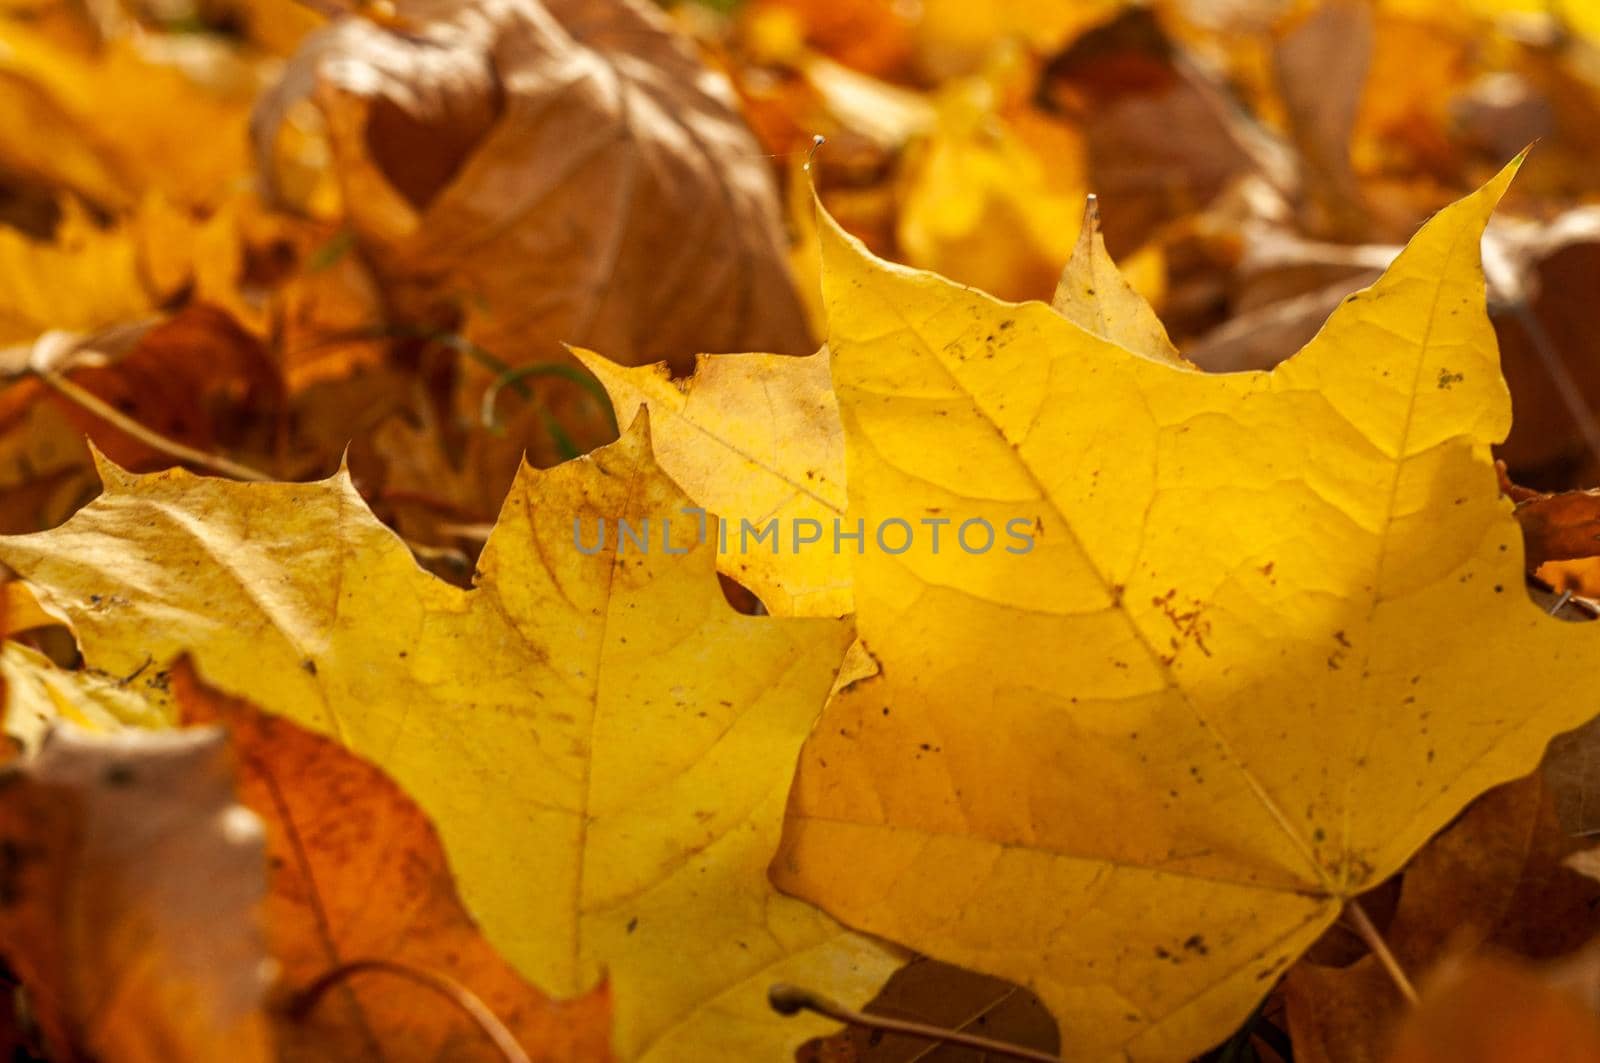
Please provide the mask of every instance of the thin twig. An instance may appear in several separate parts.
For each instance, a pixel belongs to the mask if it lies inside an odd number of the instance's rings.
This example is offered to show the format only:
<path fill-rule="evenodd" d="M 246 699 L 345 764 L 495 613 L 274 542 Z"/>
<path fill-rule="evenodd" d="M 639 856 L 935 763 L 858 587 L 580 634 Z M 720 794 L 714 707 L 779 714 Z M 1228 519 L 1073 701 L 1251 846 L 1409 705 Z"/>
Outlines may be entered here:
<path fill-rule="evenodd" d="M 814 134 L 810 148 L 807 153 L 805 162 L 803 165 L 803 171 L 810 172 L 813 163 L 818 151 L 826 142 L 826 138 L 821 134 Z"/>
<path fill-rule="evenodd" d="M 192 464 L 202 466 L 238 480 L 257 482 L 273 481 L 272 476 L 224 457 L 206 453 L 161 435 L 137 422 L 65 376 L 49 370 L 37 372 L 38 378 L 63 397 L 155 450 Z"/>
<path fill-rule="evenodd" d="M 358 959 L 343 963 L 328 970 L 295 995 L 289 1006 L 290 1015 L 301 1018 L 311 1011 L 330 988 L 353 975 L 369 972 L 387 973 L 415 982 L 447 998 L 472 1020 L 508 1063 L 531 1063 L 530 1058 L 493 1012 L 470 990 L 447 977 L 391 961 L 378 959 Z"/>
<path fill-rule="evenodd" d="M 303 7 L 329 20 L 334 20 L 352 14 L 351 10 L 343 5 L 327 0 L 293 0 Z"/>
<path fill-rule="evenodd" d="M 1026 1047 L 956 1031 L 909 1021 L 870 1015 L 850 1009 L 828 998 L 803 988 L 785 984 L 775 984 L 769 988 L 768 998 L 770 1006 L 781 1015 L 793 1015 L 803 1010 L 808 1010 L 846 1024 L 938 1042 L 943 1042 L 1037 1063 L 1061 1063 L 1061 1057 Z"/>
<path fill-rule="evenodd" d="M 176 458 L 245 482 L 277 482 L 276 477 L 221 456 L 212 455 L 163 436 L 127 416 L 63 375 L 47 370 L 35 373 L 42 381 L 75 404 L 156 450 Z M 470 567 L 470 559 L 460 551 L 449 547 L 435 547 L 400 536 L 401 540 L 420 559 L 463 568 Z"/>
<path fill-rule="evenodd" d="M 1407 1002 L 1413 1006 L 1417 1004 L 1418 998 L 1415 988 L 1383 938 L 1357 900 L 1351 898 L 1346 904 L 1346 914 L 1350 917 L 1353 927 L 1373 955 L 1375 955 Z"/>
<path fill-rule="evenodd" d="M 1021 986 L 1010 985 L 1000 997 L 971 1015 L 952 1029 L 958 1031 L 965 1031 L 976 1022 L 983 1021 L 985 1017 L 999 1008 L 1021 991 Z M 929 1055 L 940 1051 L 941 1045 L 937 1043 L 930 1044 L 903 1063 L 917 1063 Z"/>
<path fill-rule="evenodd" d="M 480 543 L 487 541 L 494 528 L 494 524 L 480 523 L 442 523 L 436 526 L 436 530 L 441 534 Z"/>

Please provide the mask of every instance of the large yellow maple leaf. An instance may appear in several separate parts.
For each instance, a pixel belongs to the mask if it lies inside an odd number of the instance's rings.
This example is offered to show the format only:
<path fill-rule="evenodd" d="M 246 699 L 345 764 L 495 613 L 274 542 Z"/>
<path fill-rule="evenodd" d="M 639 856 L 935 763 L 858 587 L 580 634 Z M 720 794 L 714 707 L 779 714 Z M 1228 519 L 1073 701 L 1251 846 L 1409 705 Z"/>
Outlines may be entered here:
<path fill-rule="evenodd" d="M 663 468 L 700 506 L 720 514 L 741 532 L 719 542 L 719 569 L 754 591 L 773 614 L 783 616 L 837 616 L 852 612 L 850 549 L 839 549 L 838 533 L 848 533 L 844 439 L 827 347 L 806 358 L 764 353 L 697 356 L 693 376 L 675 379 L 667 362 L 627 368 L 589 350 L 573 347 L 572 354 L 603 384 L 621 423 L 648 407 L 654 451 Z M 1097 201 L 1090 196 L 1075 249 L 1058 281 L 1052 308 L 1087 331 L 1149 358 L 1181 362 L 1153 308 L 1118 271 L 1100 236 Z M 778 530 L 776 549 L 766 551 L 753 537 L 772 523 Z"/>
<path fill-rule="evenodd" d="M 1478 264 L 1478 239 L 1514 168 L 1430 221 L 1375 286 L 1347 299 L 1312 344 L 1272 372 L 1209 375 L 1128 351 L 1074 325 L 1042 304 L 1006 304 L 928 274 L 877 261 L 834 226 L 824 226 L 824 281 L 834 378 L 846 435 L 849 517 L 865 521 L 869 544 L 853 570 L 859 635 L 883 671 L 834 699 L 807 746 L 775 872 L 779 884 L 857 927 L 1034 987 L 1056 1014 L 1070 1058 L 1185 1058 L 1225 1035 L 1352 897 L 1391 874 L 1478 791 L 1532 768 L 1548 738 L 1594 712 L 1569 691 L 1600 667 L 1600 639 L 1543 615 L 1523 594 L 1520 532 L 1498 493 L 1489 451 L 1511 419 Z"/>
<path fill-rule="evenodd" d="M 654 463 L 643 417 L 619 442 L 548 472 L 522 469 L 483 553 L 476 588 L 465 592 L 420 571 L 404 545 L 371 514 L 345 474 L 314 484 L 240 484 L 175 472 L 136 477 L 103 463 L 105 493 L 57 530 L 0 540 L 0 554 L 73 624 L 89 664 L 123 676 L 191 651 L 207 678 L 341 742 L 388 772 L 437 823 L 464 901 L 494 945 L 527 977 L 551 994 L 574 996 L 608 975 L 616 1007 L 615 1049 L 622 1058 L 699 1059 L 774 1057 L 827 1024 L 790 1025 L 767 1010 L 763 993 L 771 980 L 813 981 L 863 1001 L 897 964 L 892 952 L 842 929 L 809 905 L 778 895 L 765 880 L 795 759 L 853 636 L 849 621 L 740 616 L 727 604 L 715 579 L 715 538 L 681 513 L 690 502 Z M 649 549 L 619 545 L 619 520 L 648 531 Z M 606 523 L 604 548 L 596 550 L 598 521 Z"/>

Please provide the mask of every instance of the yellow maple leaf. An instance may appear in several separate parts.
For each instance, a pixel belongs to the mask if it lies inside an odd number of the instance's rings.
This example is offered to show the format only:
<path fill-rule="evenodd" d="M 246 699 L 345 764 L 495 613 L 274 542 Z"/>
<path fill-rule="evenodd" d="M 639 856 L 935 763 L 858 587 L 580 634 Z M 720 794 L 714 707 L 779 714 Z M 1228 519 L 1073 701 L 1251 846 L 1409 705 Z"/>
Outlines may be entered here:
<path fill-rule="evenodd" d="M 841 616 L 851 611 L 849 554 L 833 549 L 833 533 L 845 510 L 843 433 L 830 379 L 828 351 L 801 358 L 769 354 L 698 356 L 694 376 L 675 382 L 666 363 L 634 368 L 623 367 L 590 350 L 574 349 L 575 356 L 606 387 L 620 423 L 628 423 L 640 408 L 649 407 L 653 448 L 659 462 L 697 505 L 723 516 L 735 530 L 724 550 L 719 539 L 719 570 L 752 589 L 772 613 L 782 616 Z M 740 548 L 745 521 L 759 529 L 776 520 L 780 538 L 776 551 Z M 804 539 L 817 532 L 815 541 L 795 543 L 797 530 Z"/>
<path fill-rule="evenodd" d="M 1347 299 L 1309 347 L 1270 372 L 1208 375 L 1126 352 L 1035 304 L 1006 304 L 928 274 L 876 261 L 834 225 L 823 232 L 829 340 L 847 447 L 849 511 L 888 535 L 854 565 L 858 632 L 883 671 L 833 700 L 803 756 L 776 881 L 849 923 L 938 957 L 1027 983 L 1053 1008 L 1072 1057 L 1185 1058 L 1225 1035 L 1354 895 L 1382 880 L 1480 790 L 1532 768 L 1549 737 L 1593 713 L 1570 689 L 1600 665 L 1600 645 L 1587 630 L 1547 618 L 1523 595 L 1520 533 L 1498 491 L 1488 448 L 1510 424 L 1477 254 L 1479 235 L 1515 167 L 1430 221 L 1376 285 Z M 925 519 L 947 521 L 936 553 Z"/>
<path fill-rule="evenodd" d="M 1053 309 L 1089 333 L 1156 360 L 1184 364 L 1154 309 L 1123 275 L 1107 251 L 1101 231 L 1097 196 L 1089 195 L 1076 246 L 1057 283 L 1052 302 Z"/>
<path fill-rule="evenodd" d="M 945 86 L 936 97 L 938 122 L 932 134 L 912 147 L 904 170 L 896 235 L 907 261 L 1012 299 L 1048 293 L 1058 267 L 1072 249 L 1083 192 L 1084 150 L 1078 132 L 1016 105 L 1017 64 L 1003 64 L 988 76 L 965 78 Z"/>
<path fill-rule="evenodd" d="M 256 91 L 272 60 L 209 35 L 145 33 L 117 36 L 93 46 L 70 45 L 20 18 L 0 18 L 0 158 L 8 168 L 48 187 L 63 187 L 107 209 L 130 208 L 145 192 L 160 192 L 182 203 L 209 204 L 226 194 L 231 183 L 249 174 L 248 120 Z"/>
<path fill-rule="evenodd" d="M 120 225 L 102 229 L 90 221 L 85 210 L 66 199 L 61 223 L 51 239 L 34 239 L 17 230 L 0 226 L 0 345 L 29 341 L 49 329 L 89 331 L 144 317 L 153 312 L 155 301 L 141 277 L 138 247 L 130 227 Z"/>
<path fill-rule="evenodd" d="M 619 421 L 628 422 L 640 408 L 650 408 L 653 447 L 664 469 L 703 508 L 721 514 L 738 528 L 776 523 L 780 533 L 775 551 L 752 550 L 735 534 L 719 552 L 719 570 L 753 589 L 775 615 L 838 616 L 852 611 L 850 564 L 856 541 L 838 536 L 857 530 L 846 514 L 844 441 L 826 346 L 812 356 L 801 358 L 770 354 L 700 355 L 692 376 L 674 380 L 667 365 L 623 367 L 592 351 L 574 348 L 572 353 L 605 386 Z M 1095 198 L 1090 196 L 1076 246 L 1057 284 L 1052 309 L 1092 333 L 1149 358 L 1185 365 L 1150 305 L 1120 272 L 1104 246 Z"/>
<path fill-rule="evenodd" d="M 45 655 L 18 642 L 0 640 L 0 687 L 5 693 L 3 728 L 6 736 L 15 740 L 24 750 L 37 750 L 50 728 L 63 719 L 88 732 L 110 732 L 126 727 L 157 729 L 168 727 L 174 717 L 162 683 L 138 682 L 141 676 L 110 676 L 88 671 L 68 671 L 57 668 Z"/>
<path fill-rule="evenodd" d="M 477 588 L 464 592 L 420 571 L 404 545 L 369 512 L 345 474 L 315 484 L 239 484 L 176 472 L 136 477 L 103 463 L 105 493 L 57 530 L 0 540 L 0 554 L 75 626 L 88 662 L 116 674 L 190 650 L 208 679 L 340 741 L 388 772 L 437 823 L 464 900 L 493 944 L 528 978 L 555 995 L 577 995 L 608 975 L 616 1004 L 615 1050 L 624 1058 L 773 1058 L 827 1024 L 789 1024 L 766 1009 L 763 991 L 771 980 L 812 981 L 864 1001 L 896 964 L 895 954 L 770 888 L 764 870 L 776 846 L 792 765 L 853 637 L 849 621 L 740 616 L 727 605 L 715 579 L 714 539 L 681 512 L 690 502 L 654 464 L 644 417 L 619 442 L 545 473 L 523 468 L 481 557 Z M 649 549 L 618 545 L 621 520 L 647 534 Z M 598 520 L 606 523 L 606 545 L 596 551 Z"/>

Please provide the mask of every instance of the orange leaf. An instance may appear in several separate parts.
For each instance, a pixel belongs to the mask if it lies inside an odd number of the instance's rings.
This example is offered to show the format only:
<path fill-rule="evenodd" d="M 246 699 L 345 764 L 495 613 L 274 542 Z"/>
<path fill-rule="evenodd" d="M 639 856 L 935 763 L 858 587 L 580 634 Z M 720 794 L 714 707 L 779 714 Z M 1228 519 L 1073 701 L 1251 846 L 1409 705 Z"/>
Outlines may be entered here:
<path fill-rule="evenodd" d="M 1387 1063 L 1600 1063 L 1600 1024 L 1576 997 L 1569 995 L 1528 966 L 1504 958 L 1479 958 L 1446 972 L 1400 1029 Z"/>
<path fill-rule="evenodd" d="M 270 872 L 265 909 L 269 949 L 281 966 L 281 987 L 299 990 L 334 967 L 359 959 L 380 959 L 459 984 L 477 996 L 536 1061 L 591 1061 L 609 1059 L 610 998 L 605 985 L 568 1003 L 554 1003 L 523 979 L 490 947 L 462 906 L 436 830 L 423 812 L 386 774 L 341 746 L 204 685 L 185 659 L 172 670 L 173 689 L 185 724 L 217 721 L 227 725 L 237 758 L 240 799 L 265 821 Z M 302 1020 L 276 1014 L 279 1060 L 382 1059 L 387 1063 L 439 1060 L 503 1063 L 503 1057 L 461 1012 L 409 982 L 355 975 L 332 990 Z"/>

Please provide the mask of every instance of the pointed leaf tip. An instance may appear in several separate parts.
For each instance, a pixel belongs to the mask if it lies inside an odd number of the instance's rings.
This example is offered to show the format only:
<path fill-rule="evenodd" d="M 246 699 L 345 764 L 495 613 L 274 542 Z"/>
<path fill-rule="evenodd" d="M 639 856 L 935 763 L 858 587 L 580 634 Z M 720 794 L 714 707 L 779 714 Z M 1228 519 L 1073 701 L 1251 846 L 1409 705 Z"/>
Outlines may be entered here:
<path fill-rule="evenodd" d="M 91 458 L 104 490 L 108 493 L 112 493 L 130 488 L 139 476 L 122 467 L 109 457 L 89 438 L 85 436 L 85 442 L 90 452 Z"/>
<path fill-rule="evenodd" d="M 620 433 L 617 443 L 626 445 L 628 450 L 637 450 L 641 448 L 646 453 L 651 453 L 650 416 L 648 403 L 641 403 L 626 429 Z"/>

